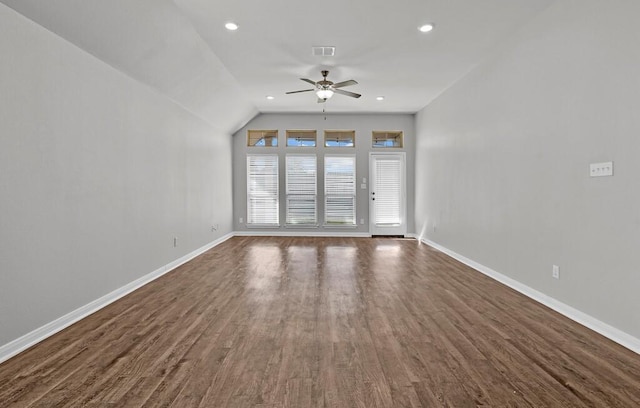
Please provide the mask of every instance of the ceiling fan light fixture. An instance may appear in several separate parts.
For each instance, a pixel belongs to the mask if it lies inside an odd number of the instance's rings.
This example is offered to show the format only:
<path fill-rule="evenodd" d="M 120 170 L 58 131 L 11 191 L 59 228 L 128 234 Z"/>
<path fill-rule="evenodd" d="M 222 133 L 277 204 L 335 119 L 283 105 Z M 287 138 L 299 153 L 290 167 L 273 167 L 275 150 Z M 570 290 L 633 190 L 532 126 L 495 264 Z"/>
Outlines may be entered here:
<path fill-rule="evenodd" d="M 334 91 L 330 89 L 318 89 L 316 92 L 317 97 L 320 99 L 328 99 L 332 97 L 334 93 Z"/>
<path fill-rule="evenodd" d="M 434 29 L 434 25 L 431 23 L 427 23 L 429 24 L 420 25 L 422 26 L 418 27 L 418 30 L 424 33 L 426 33 L 431 31 Z"/>

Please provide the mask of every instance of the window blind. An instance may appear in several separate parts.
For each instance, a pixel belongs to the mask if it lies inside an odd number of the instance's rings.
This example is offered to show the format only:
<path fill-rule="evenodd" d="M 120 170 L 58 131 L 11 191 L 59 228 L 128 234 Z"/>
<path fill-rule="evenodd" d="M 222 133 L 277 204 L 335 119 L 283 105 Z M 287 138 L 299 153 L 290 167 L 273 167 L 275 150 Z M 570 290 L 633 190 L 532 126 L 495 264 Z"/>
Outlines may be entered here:
<path fill-rule="evenodd" d="M 354 147 L 355 139 L 355 130 L 348 131 L 350 130 L 339 131 L 341 130 L 325 130 L 325 147 Z"/>
<path fill-rule="evenodd" d="M 402 168 L 400 160 L 384 160 L 376 159 L 375 188 L 375 219 L 374 221 L 376 225 L 397 225 L 401 223 L 401 172 Z"/>
<path fill-rule="evenodd" d="M 278 177 L 278 155 L 247 155 L 247 224 L 275 225 L 279 225 L 279 200 Z"/>
<path fill-rule="evenodd" d="M 394 147 L 403 148 L 403 131 L 372 131 L 372 147 L 377 148 Z"/>
<path fill-rule="evenodd" d="M 287 224 L 302 225 L 313 224 L 317 224 L 317 207 L 316 202 L 317 196 L 316 167 L 316 154 L 312 155 L 286 155 L 286 192 L 287 196 L 286 219 Z"/>
<path fill-rule="evenodd" d="M 356 187 L 355 156 L 325 156 L 325 223 L 328 225 L 356 225 L 355 205 Z"/>
<path fill-rule="evenodd" d="M 278 130 L 247 130 L 247 145 L 251 147 L 276 147 L 278 140 Z"/>
<path fill-rule="evenodd" d="M 317 134 L 315 130 L 287 130 L 287 147 L 316 147 L 316 142 Z"/>

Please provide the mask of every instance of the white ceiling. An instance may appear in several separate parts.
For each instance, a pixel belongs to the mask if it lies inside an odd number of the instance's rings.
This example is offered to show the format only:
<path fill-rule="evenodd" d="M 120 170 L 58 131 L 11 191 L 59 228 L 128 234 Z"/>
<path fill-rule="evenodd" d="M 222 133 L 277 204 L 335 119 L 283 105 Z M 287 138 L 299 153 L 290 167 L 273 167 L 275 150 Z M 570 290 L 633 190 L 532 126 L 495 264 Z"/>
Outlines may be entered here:
<path fill-rule="evenodd" d="M 317 2 L 297 0 L 249 0 L 239 1 L 175 0 L 214 52 L 245 89 L 251 101 L 260 111 L 303 112 L 319 110 L 314 94 L 283 95 L 287 91 L 309 88 L 299 77 L 319 80 L 321 67 L 331 70 L 329 78 L 335 82 L 354 78 L 360 84 L 345 89 L 363 94 L 359 100 L 335 95 L 326 106 L 332 111 L 401 112 L 416 112 L 474 67 L 485 55 L 535 14 L 551 4 L 552 0 L 326 0 Z M 336 56 L 327 58 L 311 56 L 311 47 L 315 45 L 336 46 Z M 422 34 L 416 27 L 426 22 L 433 22 L 437 27 L 432 33 Z M 222 25 L 230 19 L 241 25 L 237 32 L 227 32 Z M 380 94 L 387 98 L 381 103 L 374 98 Z M 278 98 L 272 101 L 265 100 L 267 94 Z"/>
<path fill-rule="evenodd" d="M 344 89 L 363 94 L 359 100 L 337 94 L 325 104 L 328 112 L 416 112 L 470 71 L 487 55 L 506 43 L 511 34 L 555 0 L 326 0 L 318 2 L 302 0 L 58 0 L 0 0 L 24 15 L 134 78 L 155 88 L 203 118 L 232 117 L 234 126 L 258 112 L 320 112 L 322 107 L 311 92 L 285 96 L 287 91 L 310 88 L 297 78 L 321 79 L 320 69 L 330 69 L 329 79 L 337 82 L 353 78 L 360 83 Z M 313 57 L 310 50 L 313 45 L 336 46 L 336 57 Z M 424 22 L 433 22 L 437 27 L 430 34 L 420 33 L 416 28 Z M 223 27 L 226 21 L 235 21 L 241 28 L 233 33 Z M 387 98 L 381 102 L 375 99 L 381 95 Z M 266 100 L 267 95 L 275 96 L 275 100 Z"/>

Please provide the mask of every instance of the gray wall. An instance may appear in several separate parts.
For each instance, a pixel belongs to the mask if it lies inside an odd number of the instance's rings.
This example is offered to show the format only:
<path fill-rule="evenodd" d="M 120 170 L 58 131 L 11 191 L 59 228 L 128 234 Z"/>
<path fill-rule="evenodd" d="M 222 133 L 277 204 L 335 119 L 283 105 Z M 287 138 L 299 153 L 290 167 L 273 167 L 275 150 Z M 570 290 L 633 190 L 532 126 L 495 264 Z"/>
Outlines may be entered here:
<path fill-rule="evenodd" d="M 367 178 L 367 188 L 369 179 L 368 159 L 371 148 L 372 130 L 404 130 L 404 149 L 375 149 L 375 151 L 406 151 L 408 232 L 412 232 L 414 223 L 413 217 L 414 151 L 414 115 L 406 114 L 329 114 L 325 115 L 317 114 L 260 114 L 234 135 L 233 142 L 233 181 L 234 213 L 233 222 L 235 231 L 247 231 L 246 218 L 247 205 L 246 190 L 246 153 L 279 153 L 280 199 L 280 221 L 281 227 L 277 229 L 261 228 L 253 230 L 265 232 L 277 230 L 290 232 L 341 233 L 367 233 L 369 229 L 369 211 L 368 190 L 359 189 L 363 177 Z M 287 153 L 316 153 L 318 166 L 318 219 L 320 227 L 311 229 L 297 228 L 293 229 L 284 227 L 285 219 L 285 162 L 284 158 Z M 322 209 L 323 195 L 323 163 L 325 154 L 356 154 L 357 195 L 356 199 L 358 228 L 323 227 L 323 214 Z M 323 148 L 325 129 L 341 129 L 356 130 L 356 148 Z M 279 129 L 279 144 L 277 148 L 265 148 L 247 147 L 247 129 Z M 286 147 L 286 129 L 316 129 L 318 137 L 318 148 L 300 148 Z M 360 218 L 364 218 L 365 225 L 360 225 Z M 239 223 L 239 218 L 243 218 L 245 223 Z M 330 109 L 330 100 L 327 108 Z"/>
<path fill-rule="evenodd" d="M 219 133 L 215 127 L 189 113 L 157 92 L 135 81 L 7 8 L 0 5 L 0 158 L 0 345 L 5 344 L 118 288 L 232 231 L 231 162 L 231 135 Z M 220 224 L 217 232 L 210 231 L 213 223 Z M 173 237 L 178 237 L 178 247 L 173 247 Z"/>
<path fill-rule="evenodd" d="M 567 0 L 558 2 L 525 27 L 498 53 L 417 115 L 416 192 L 416 231 L 424 237 L 525 284 L 640 339 L 640 294 L 640 250 L 640 131 L 640 37 L 637 22 L 640 11 L 640 3 L 634 0 Z M 615 177 L 589 178 L 589 162 L 615 161 Z M 560 280 L 552 279 L 552 264 L 560 265 Z"/>

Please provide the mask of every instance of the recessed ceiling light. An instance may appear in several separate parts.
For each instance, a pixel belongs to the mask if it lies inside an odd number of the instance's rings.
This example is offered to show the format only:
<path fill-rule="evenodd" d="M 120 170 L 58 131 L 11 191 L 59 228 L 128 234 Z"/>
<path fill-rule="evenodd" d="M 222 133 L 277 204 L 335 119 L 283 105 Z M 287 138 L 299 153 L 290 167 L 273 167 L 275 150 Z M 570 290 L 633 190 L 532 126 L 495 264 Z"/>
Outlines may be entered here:
<path fill-rule="evenodd" d="M 228 30 L 233 31 L 237 30 L 239 27 L 238 25 L 232 22 L 229 22 L 225 24 L 225 28 Z"/>
<path fill-rule="evenodd" d="M 385 99 L 385 97 L 383 96 L 379 96 L 375 98 L 377 99 L 375 100 L 381 101 Z"/>
<path fill-rule="evenodd" d="M 417 28 L 422 32 L 425 33 L 432 31 L 434 29 L 434 25 L 430 23 L 429 24 L 425 24 Z"/>
<path fill-rule="evenodd" d="M 266 99 L 270 100 L 274 100 L 275 98 L 274 96 L 268 95 L 270 96 L 266 96 Z"/>

